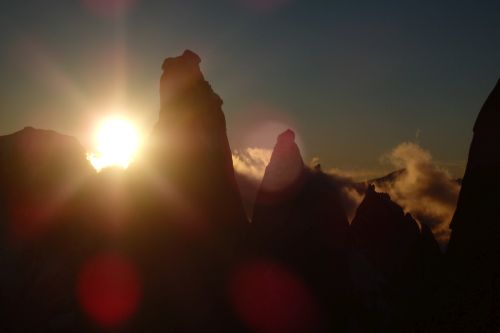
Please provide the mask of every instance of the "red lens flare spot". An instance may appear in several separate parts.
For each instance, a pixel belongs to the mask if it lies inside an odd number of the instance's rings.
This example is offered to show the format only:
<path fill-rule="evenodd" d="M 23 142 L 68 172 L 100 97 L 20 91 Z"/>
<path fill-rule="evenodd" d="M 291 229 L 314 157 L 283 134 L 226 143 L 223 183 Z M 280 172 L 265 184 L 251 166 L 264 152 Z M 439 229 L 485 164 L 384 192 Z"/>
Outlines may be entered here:
<path fill-rule="evenodd" d="M 109 253 L 93 258 L 84 265 L 80 273 L 77 288 L 77 293 L 80 304 L 87 315 L 99 325 L 105 327 L 117 327 L 129 320 L 139 307 L 140 300 L 142 293 L 142 288 L 139 275 L 134 265 L 128 260 L 119 254 L 113 253 Z"/>
<path fill-rule="evenodd" d="M 293 333 L 318 331 L 319 323 L 319 317 L 316 304 L 308 289 L 300 279 L 284 268 L 274 263 L 266 261 L 258 261 L 245 264 L 238 269 L 232 277 L 230 288 L 230 295 L 237 314 L 254 332 L 263 333 Z"/>

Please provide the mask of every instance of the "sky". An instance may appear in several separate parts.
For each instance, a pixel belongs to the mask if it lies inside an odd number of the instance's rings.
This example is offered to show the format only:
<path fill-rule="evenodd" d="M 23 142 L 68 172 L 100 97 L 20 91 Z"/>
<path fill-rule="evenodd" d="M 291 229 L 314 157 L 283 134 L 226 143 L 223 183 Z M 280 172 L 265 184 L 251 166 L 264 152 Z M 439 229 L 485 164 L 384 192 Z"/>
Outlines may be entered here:
<path fill-rule="evenodd" d="M 500 1 L 422 1 L 223 0 L 217 1 L 195 0 L 163 1 L 141 0 L 27 0 L 23 1 L 1 1 L 0 7 L 0 134 L 8 134 L 28 126 L 49 129 L 75 136 L 85 145 L 90 145 L 92 130 L 100 119 L 110 113 L 121 112 L 131 118 L 146 136 L 159 116 L 159 80 L 163 58 L 180 55 L 185 49 L 191 49 L 201 56 L 204 75 L 223 100 L 230 143 L 233 149 L 272 148 L 277 133 L 289 127 L 295 130 L 305 161 L 319 157 L 323 166 L 362 172 L 383 171 L 394 166 L 384 163 L 382 156 L 404 142 L 414 142 L 430 152 L 436 162 L 458 177 L 462 175 L 472 134 L 472 126 L 482 104 L 500 75 Z"/>

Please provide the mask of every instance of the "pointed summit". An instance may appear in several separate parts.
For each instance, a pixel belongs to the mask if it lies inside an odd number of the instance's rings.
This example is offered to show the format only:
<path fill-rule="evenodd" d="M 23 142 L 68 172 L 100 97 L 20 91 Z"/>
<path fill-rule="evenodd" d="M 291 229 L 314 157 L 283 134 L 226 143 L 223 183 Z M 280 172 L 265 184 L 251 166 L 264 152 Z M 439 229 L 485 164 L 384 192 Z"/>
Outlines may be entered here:
<path fill-rule="evenodd" d="M 413 324 L 421 320 L 423 310 L 428 308 L 427 288 L 429 284 L 421 278 L 427 272 L 425 267 L 420 263 L 433 260 L 433 255 L 439 256 L 439 247 L 437 253 L 431 252 L 430 256 L 422 250 L 428 251 L 425 242 L 432 238 L 432 233 L 427 228 L 422 235 L 416 221 L 397 204 L 393 202 L 388 194 L 376 192 L 375 187 L 370 185 L 351 225 L 351 232 L 353 240 L 351 259 L 351 275 L 359 308 L 354 319 L 361 324 L 364 331 L 398 332 L 407 330 L 414 331 Z"/>
<path fill-rule="evenodd" d="M 162 67 L 163 73 L 160 80 L 160 97 L 161 109 L 164 109 L 172 98 L 177 96 L 197 83 L 204 80 L 203 75 L 199 67 L 201 60 L 197 54 L 187 49 L 181 56 L 168 58 L 164 60 Z"/>
<path fill-rule="evenodd" d="M 272 193 L 289 192 L 295 188 L 301 181 L 305 168 L 304 163 L 299 148 L 295 142 L 295 133 L 289 129 L 279 135 L 271 157 L 269 165 L 266 168 L 261 187 L 262 191 Z"/>
<path fill-rule="evenodd" d="M 147 295 L 153 300 L 145 313 L 152 313 L 154 320 L 164 330 L 191 332 L 210 331 L 235 331 L 219 327 L 231 324 L 231 311 L 226 309 L 226 280 L 235 261 L 247 221 L 234 173 L 231 152 L 226 132 L 226 122 L 222 107 L 222 101 L 205 79 L 199 67 L 200 59 L 193 51 L 185 51 L 182 55 L 166 59 L 162 65 L 163 72 L 160 79 L 160 97 L 161 105 L 159 119 L 153 131 L 144 163 L 147 163 L 147 174 L 137 178 L 144 182 L 142 195 L 137 194 L 143 214 L 151 218 L 140 223 L 142 233 L 137 243 L 148 244 L 148 248 L 158 261 L 148 267 L 149 284 L 162 286 Z M 158 308 L 188 308 L 189 316 L 180 319 L 175 313 L 166 314 Z M 145 327 L 156 327 L 148 322 L 144 322 Z M 176 327 L 169 327 L 168 323 L 176 323 Z M 147 259 L 147 255 L 138 257 Z"/>
<path fill-rule="evenodd" d="M 275 162 L 279 159 L 286 159 L 290 162 L 303 165 L 303 163 L 300 151 L 295 141 L 295 133 L 291 129 L 287 129 L 287 130 L 278 135 L 271 159 L 272 162 L 274 156 Z"/>
<path fill-rule="evenodd" d="M 221 109 L 222 103 L 221 99 L 212 89 L 210 85 L 204 78 L 199 66 L 201 59 L 193 51 L 187 50 L 181 56 L 168 58 L 164 61 L 162 66 L 163 72 L 160 79 L 160 120 L 159 125 L 168 122 L 181 120 L 192 116 L 196 118 L 191 120 L 205 121 L 207 126 L 219 127 L 211 130 L 219 130 L 226 131 L 224 115 Z"/>
<path fill-rule="evenodd" d="M 326 331 L 341 331 L 343 327 L 349 288 L 347 263 L 348 221 L 339 197 L 339 189 L 332 181 L 329 176 L 318 169 L 312 170 L 304 165 L 299 148 L 295 142 L 295 133 L 291 130 L 287 130 L 279 135 L 269 164 L 266 169 L 256 202 L 251 227 L 250 238 L 251 246 L 257 255 L 285 265 L 307 283 L 325 314 L 330 313 L 322 319 Z"/>
<path fill-rule="evenodd" d="M 201 59 L 197 54 L 190 50 L 185 50 L 181 56 L 175 57 L 170 57 L 165 59 L 162 65 L 162 69 L 167 72 L 169 72 L 169 75 L 173 75 L 178 70 L 183 67 L 187 68 L 188 70 L 198 68 L 199 63 L 201 63 Z"/>
<path fill-rule="evenodd" d="M 280 134 L 277 139 L 278 143 L 291 142 L 295 142 L 295 134 L 291 129 L 287 129 L 287 130 Z"/>
<path fill-rule="evenodd" d="M 366 246 L 376 248 L 371 254 L 379 253 L 381 258 L 388 258 L 392 256 L 397 252 L 401 253 L 401 247 L 406 247 L 414 242 L 419 233 L 419 229 L 417 224 L 411 215 L 405 213 L 399 205 L 392 201 L 388 194 L 376 192 L 374 185 L 369 185 L 366 192 L 364 199 L 358 208 L 356 215 L 351 224 L 352 229 L 358 240 Z"/>
<path fill-rule="evenodd" d="M 241 224 L 246 220 L 235 178 L 230 147 L 226 132 L 226 124 L 224 114 L 221 108 L 223 102 L 204 78 L 199 66 L 201 57 L 187 49 L 182 55 L 165 59 L 162 66 L 163 71 L 160 81 L 160 91 L 161 107 L 159 119 L 152 134 L 152 151 L 150 155 L 162 176 L 175 186 L 182 195 L 188 198 L 189 203 L 195 211 L 203 216 L 204 223 L 224 225 Z M 213 195 L 214 188 L 219 192 L 217 197 Z"/>

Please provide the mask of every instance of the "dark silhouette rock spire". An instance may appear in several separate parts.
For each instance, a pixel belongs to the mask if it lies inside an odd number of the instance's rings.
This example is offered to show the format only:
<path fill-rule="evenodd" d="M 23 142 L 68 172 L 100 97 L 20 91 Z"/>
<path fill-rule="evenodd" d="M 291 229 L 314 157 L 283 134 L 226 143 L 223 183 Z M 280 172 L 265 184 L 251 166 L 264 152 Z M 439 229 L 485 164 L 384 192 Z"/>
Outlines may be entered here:
<path fill-rule="evenodd" d="M 200 58 L 191 51 L 185 51 L 182 55 L 164 60 L 160 82 L 160 114 L 151 136 L 144 168 L 138 168 L 133 172 L 142 173 L 138 179 L 144 179 L 136 195 L 140 206 L 138 216 L 147 220 L 137 222 L 138 230 L 133 236 L 139 250 L 145 251 L 143 244 L 148 244 L 147 253 L 137 252 L 137 259 L 145 265 L 146 285 L 145 295 L 149 300 L 138 327 L 145 328 L 157 327 L 161 331 L 197 332 L 208 331 L 233 331 L 231 313 L 226 295 L 229 275 L 237 257 L 248 222 L 245 214 L 234 174 L 231 152 L 226 132 L 226 124 L 221 99 L 204 78 L 199 66 Z M 161 309 L 174 309 L 178 312 L 166 313 Z"/>
<path fill-rule="evenodd" d="M 246 220 L 233 169 L 231 152 L 227 138 L 225 118 L 221 108 L 222 100 L 212 89 L 209 83 L 204 78 L 199 67 L 200 59 L 194 52 L 187 50 L 180 57 L 167 58 L 162 65 L 163 73 L 160 80 L 160 94 L 161 106 L 159 120 L 155 127 L 152 137 L 153 150 L 149 157 L 155 161 L 155 168 L 160 176 L 178 191 L 180 196 L 185 198 L 196 214 L 204 216 L 200 223 L 209 224 L 200 227 L 209 229 L 218 226 L 232 226 L 244 224 Z M 213 195 L 216 188 L 217 195 Z"/>
<path fill-rule="evenodd" d="M 323 320 L 320 326 L 327 331 L 332 330 L 344 330 L 347 326 L 347 310 L 349 287 L 347 261 L 348 222 L 339 197 L 338 189 L 328 176 L 319 170 L 311 170 L 304 165 L 293 131 L 287 130 L 278 136 L 270 162 L 266 169 L 256 202 L 251 227 L 250 246 L 257 257 L 263 257 L 285 266 L 306 282 L 323 312 Z"/>
<path fill-rule="evenodd" d="M 289 196 L 298 188 L 303 180 L 305 168 L 300 151 L 295 141 L 295 133 L 289 129 L 279 135 L 271 157 L 270 162 L 266 169 L 261 185 L 261 196 L 260 200 L 266 200 L 267 195 L 269 200 L 278 200 L 282 196 Z"/>
<path fill-rule="evenodd" d="M 373 185 L 369 185 L 366 192 L 364 199 L 358 208 L 357 214 L 351 224 L 352 229 L 355 231 L 357 236 L 370 243 L 376 247 L 380 246 L 380 250 L 385 253 L 378 253 L 384 258 L 391 255 L 392 249 L 400 245 L 405 246 L 419 234 L 419 229 L 417 224 L 410 214 L 405 214 L 402 208 L 390 199 L 389 195 L 385 193 L 377 193 Z M 376 255 L 379 250 L 370 254 Z M 401 252 L 395 255 L 402 255 Z"/>
<path fill-rule="evenodd" d="M 365 197 L 357 210 L 356 215 L 351 224 L 352 243 L 350 264 L 353 283 L 355 305 L 353 313 L 355 323 L 360 331 L 387 331 L 391 332 L 408 331 L 415 331 L 423 322 L 424 315 L 430 307 L 434 284 L 432 279 L 439 279 L 435 273 L 435 263 L 440 257 L 439 248 L 429 228 L 425 226 L 420 230 L 416 221 L 397 204 L 391 200 L 389 194 L 376 192 L 374 185 L 369 185 L 366 191 Z"/>
<path fill-rule="evenodd" d="M 485 331 L 498 331 L 500 327 L 500 228 L 497 209 L 500 198 L 500 143 L 500 79 L 482 107 L 475 124 L 473 137 L 469 152 L 469 157 L 455 213 L 450 226 L 452 232 L 447 253 L 450 266 L 451 288 L 455 301 L 452 305 L 457 317 L 454 321 L 454 327 L 464 330 Z"/>
<path fill-rule="evenodd" d="M 235 179 L 221 100 L 201 73 L 199 56 L 188 50 L 178 57 L 166 58 L 161 69 L 159 118 L 142 157 L 127 170 L 109 168 L 97 174 L 85 158 L 85 150 L 74 138 L 30 127 L 0 138 L 0 332 L 95 332 L 104 330 L 120 332 L 317 332 L 500 332 L 500 226 L 497 209 L 500 196 L 500 80 L 488 98 L 478 116 L 456 212 L 451 223 L 452 232 L 447 254 L 443 256 L 429 226 L 418 223 L 387 195 L 369 186 L 352 222 L 348 223 L 342 200 L 347 181 L 323 172 L 319 164 L 311 168 L 305 165 L 293 131 L 287 130 L 279 135 L 257 195 L 251 223 L 247 221 Z M 407 171 L 400 170 L 372 182 L 379 184 L 391 181 Z M 354 184 L 361 194 L 366 184 Z"/>
<path fill-rule="evenodd" d="M 169 99 L 173 98 L 181 93 L 189 89 L 199 81 L 203 81 L 203 75 L 199 67 L 201 60 L 195 53 L 187 49 L 180 57 L 169 58 L 165 59 L 162 66 L 163 74 L 161 77 L 160 86 L 160 101 L 162 108 L 165 103 L 169 103 Z"/>

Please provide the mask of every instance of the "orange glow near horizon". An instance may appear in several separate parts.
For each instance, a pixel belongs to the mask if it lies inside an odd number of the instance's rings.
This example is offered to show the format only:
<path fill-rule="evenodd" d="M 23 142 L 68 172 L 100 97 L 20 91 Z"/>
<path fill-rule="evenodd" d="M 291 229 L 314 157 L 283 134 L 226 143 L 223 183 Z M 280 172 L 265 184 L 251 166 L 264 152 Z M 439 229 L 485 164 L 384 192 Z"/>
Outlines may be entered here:
<path fill-rule="evenodd" d="M 139 146 L 139 135 L 137 130 L 131 122 L 123 118 L 117 117 L 112 117 L 103 121 L 98 128 L 95 135 L 96 147 L 96 152 L 87 154 L 87 158 L 98 172 L 107 167 L 116 166 L 126 169 L 135 157 Z"/>

